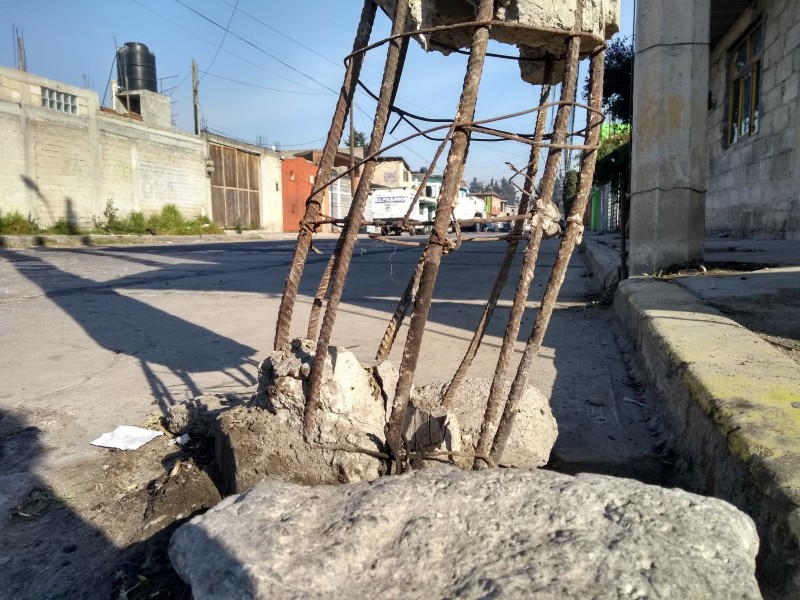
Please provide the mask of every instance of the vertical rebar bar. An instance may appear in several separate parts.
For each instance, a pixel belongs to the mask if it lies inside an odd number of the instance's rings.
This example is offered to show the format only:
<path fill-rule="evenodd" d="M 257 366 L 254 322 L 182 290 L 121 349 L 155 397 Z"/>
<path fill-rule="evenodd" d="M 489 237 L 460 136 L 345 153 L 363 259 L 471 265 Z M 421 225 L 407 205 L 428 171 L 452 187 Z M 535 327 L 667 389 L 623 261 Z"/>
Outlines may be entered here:
<path fill-rule="evenodd" d="M 365 163 L 361 179 L 335 252 L 335 259 L 330 279 L 331 283 L 329 297 L 315 353 L 315 361 L 311 371 L 309 393 L 306 401 L 304 415 L 304 435 L 308 440 L 311 436 L 319 403 L 322 374 L 327 356 L 328 346 L 336 316 L 352 254 L 363 217 L 369 186 L 377 163 L 377 159 L 373 158 Z M 404 59 L 408 43 L 407 36 L 400 39 L 394 37 L 389 43 L 381 88 L 372 134 L 367 152 L 369 156 L 375 156 L 380 149 L 385 132 L 392 103 L 397 90 L 397 83 L 402 71 Z M 405 31 L 410 0 L 397 0 L 394 17 L 391 36 L 397 36 Z"/>
<path fill-rule="evenodd" d="M 376 362 L 380 362 L 386 359 L 391 351 L 394 342 L 410 305 L 417 292 L 426 257 L 426 253 L 424 250 L 419 259 L 410 279 L 386 329 L 375 358 Z"/>
<path fill-rule="evenodd" d="M 542 190 L 532 222 L 530 237 L 523 256 L 523 263 L 489 395 L 476 451 L 477 454 L 487 454 L 491 447 L 502 408 L 510 363 L 515 347 L 543 236 L 543 222 L 546 204 L 551 203 L 562 151 L 555 146 L 548 153 L 542 180 Z M 565 68 L 562 83 L 560 103 L 555 119 L 552 143 L 556 146 L 565 144 L 568 123 L 572 108 L 571 104 L 577 84 L 580 43 L 580 37 L 574 36 L 567 41 L 565 57 Z M 475 460 L 475 468 L 483 467 L 481 461 Z"/>
<path fill-rule="evenodd" d="M 332 253 L 317 289 L 310 313 L 307 331 L 307 339 L 316 340 L 320 312 L 330 285 L 330 280 L 336 260 L 341 252 L 346 236 L 343 230 Z M 399 64 L 403 65 L 410 40 L 405 36 L 401 42 L 400 56 L 398 60 Z M 393 83 L 390 102 L 390 107 L 394 104 L 399 85 L 399 75 Z M 348 219 L 352 217 L 351 213 L 353 206 L 358 205 L 357 198 L 359 185 L 353 193 L 353 200 L 351 204 L 351 211 L 348 211 Z M 374 162 L 369 173 L 371 180 Z M 368 194 L 370 190 L 366 187 L 364 193 Z"/>
<path fill-rule="evenodd" d="M 442 408 L 447 409 L 452 407 L 457 393 L 480 346 L 498 301 L 507 281 L 509 272 L 523 232 L 524 221 L 516 221 L 509 236 L 505 255 L 492 290 L 469 346 L 455 374 L 452 378 L 442 401 Z M 528 212 L 534 188 L 547 115 L 545 109 L 541 108 L 537 113 L 533 144 L 531 148 L 524 186 L 518 209 L 518 216 Z M 539 106 L 543 106 L 547 101 L 550 94 L 553 65 L 553 58 L 548 56 L 544 71 L 544 82 L 541 88 Z"/>
<path fill-rule="evenodd" d="M 563 237 L 532 332 L 522 356 L 505 408 L 492 445 L 492 457 L 498 462 L 512 430 L 514 419 L 519 409 L 520 400 L 527 384 L 527 379 L 534 360 L 539 351 L 562 284 L 565 277 L 570 258 L 583 231 L 583 218 L 593 178 L 603 117 L 601 111 L 605 53 L 602 49 L 591 58 L 590 75 L 589 112 L 586 133 L 586 143 L 591 149 L 585 151 L 581 167 L 578 193 L 567 220 L 566 231 Z"/>
<path fill-rule="evenodd" d="M 319 317 L 329 285 L 335 259 L 337 253 L 336 249 L 331 255 L 322 276 L 312 304 L 306 336 L 306 339 L 312 340 L 316 339 L 319 321 Z"/>
<path fill-rule="evenodd" d="M 310 223 L 316 220 L 325 193 L 324 188 L 329 179 L 344 127 L 346 115 L 353 99 L 364 58 L 363 52 L 358 52 L 368 45 L 376 13 L 377 7 L 373 0 L 365 0 L 353 46 L 352 58 L 348 63 L 342 87 L 315 180 L 316 193 L 306 202 L 306 209 L 301 224 L 279 309 L 274 344 L 274 348 L 278 349 L 288 343 L 293 310 L 313 233 Z"/>
<path fill-rule="evenodd" d="M 376 354 L 376 361 L 379 362 L 386 359 L 391 351 L 393 345 L 412 300 L 417 292 L 425 258 L 425 252 L 423 252 L 391 319 L 386 329 Z M 403 221 L 407 220 L 419 195 L 421 190 L 428 178 L 433 172 L 440 157 L 450 140 L 455 127 L 455 121 L 438 147 L 436 153 L 417 191 L 414 201 L 406 213 Z"/>
<path fill-rule="evenodd" d="M 494 0 L 481 0 L 477 15 L 477 25 L 474 33 L 461 96 L 455 118 L 456 124 L 443 177 L 443 183 L 432 232 L 427 250 L 402 359 L 392 412 L 387 427 L 387 444 L 399 470 L 399 451 L 411 388 L 439 268 L 447 240 L 447 229 L 452 216 L 453 206 L 463 176 L 464 164 L 469 149 L 469 135 L 459 124 L 473 121 L 489 36 L 489 26 L 485 24 L 492 19 Z"/>

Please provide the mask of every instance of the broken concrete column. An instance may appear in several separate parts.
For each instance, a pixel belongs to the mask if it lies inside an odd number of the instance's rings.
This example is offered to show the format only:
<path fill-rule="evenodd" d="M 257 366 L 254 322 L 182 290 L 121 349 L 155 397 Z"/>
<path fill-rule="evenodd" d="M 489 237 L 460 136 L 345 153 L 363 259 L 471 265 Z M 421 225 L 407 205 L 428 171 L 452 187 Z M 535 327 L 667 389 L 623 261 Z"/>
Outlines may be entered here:
<path fill-rule="evenodd" d="M 761 599 L 754 573 L 758 539 L 752 520 L 724 501 L 601 475 L 583 474 L 573 477 L 545 470 L 489 469 L 476 472 L 440 469 L 382 478 L 371 484 L 305 487 L 276 481 L 261 483 L 245 494 L 227 499 L 203 515 L 180 527 L 170 541 L 169 554 L 177 573 L 190 585 L 197 600 L 237 598 L 327 598 L 331 599 L 372 598 L 412 600 L 426 598 L 720 598 Z"/>
<path fill-rule="evenodd" d="M 544 58 L 549 55 L 556 59 L 550 83 L 559 83 L 563 77 L 566 36 L 573 34 L 581 36 L 581 46 L 585 52 L 596 47 L 619 31 L 620 11 L 619 0 L 506 0 L 495 2 L 494 20 L 505 22 L 508 26 L 494 25 L 491 29 L 489 38 L 519 47 L 522 80 L 533 84 L 544 83 Z M 422 29 L 475 21 L 478 0 L 410 0 L 410 29 Z M 457 49 L 470 47 L 473 35 L 471 27 L 418 35 L 417 39 L 426 51 L 438 51 L 446 55 Z M 396 0 L 376 0 L 389 16 L 394 14 Z"/>
<path fill-rule="evenodd" d="M 656 273 L 672 266 L 701 261 L 703 257 L 706 175 L 707 171 L 706 134 L 709 67 L 709 0 L 681 3 L 665 0 L 640 0 L 637 16 L 632 142 L 629 274 L 635 275 Z"/>
<path fill-rule="evenodd" d="M 534 468 L 546 465 L 558 434 L 558 427 L 546 397 L 533 386 L 528 386 L 522 396 L 519 411 L 515 419 L 511 435 L 502 456 L 498 458 L 500 466 L 523 468 Z M 459 388 L 455 398 L 451 414 L 447 416 L 452 430 L 450 436 L 458 440 L 454 447 L 468 455 L 475 452 L 492 382 L 487 378 L 466 379 Z M 446 414 L 441 408 L 441 402 L 446 390 L 446 384 L 435 384 L 419 388 L 411 400 L 417 408 L 428 412 L 435 417 L 442 417 Z M 471 469 L 473 460 L 468 456 L 454 458 L 455 464 L 466 469 Z M 503 394 L 508 395 L 508 384 Z"/>
<path fill-rule="evenodd" d="M 222 413 L 217 422 L 216 443 L 217 461 L 224 479 L 226 493 L 240 492 L 256 482 L 265 479 L 279 479 L 308 484 L 367 481 L 377 478 L 384 469 L 385 461 L 374 454 L 383 451 L 385 409 L 379 388 L 372 377 L 351 352 L 342 348 L 330 347 L 324 368 L 320 410 L 312 437 L 308 441 L 303 438 L 303 415 L 308 379 L 314 358 L 315 342 L 295 339 L 288 348 L 276 351 L 260 364 L 258 389 L 247 409 L 242 408 Z"/>

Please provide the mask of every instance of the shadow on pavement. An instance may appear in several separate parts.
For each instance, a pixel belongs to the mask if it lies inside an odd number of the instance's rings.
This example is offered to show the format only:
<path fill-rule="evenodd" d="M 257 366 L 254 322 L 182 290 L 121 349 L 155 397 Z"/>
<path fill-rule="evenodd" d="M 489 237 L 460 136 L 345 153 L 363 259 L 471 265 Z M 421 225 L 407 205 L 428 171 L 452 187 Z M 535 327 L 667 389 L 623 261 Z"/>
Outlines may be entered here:
<path fill-rule="evenodd" d="M 193 381 L 193 374 L 203 372 L 223 372 L 244 388 L 255 383 L 256 361 L 251 358 L 255 349 L 222 336 L 208 329 L 170 314 L 117 291 L 113 287 L 125 284 L 124 279 L 100 283 L 69 273 L 34 255 L 7 251 L 3 254 L 10 259 L 17 271 L 41 289 L 45 295 L 74 320 L 100 346 L 115 353 L 134 357 L 138 362 L 163 413 L 183 396 L 176 398 L 159 375 L 158 368 L 164 367 L 181 380 L 194 396 L 203 393 Z"/>

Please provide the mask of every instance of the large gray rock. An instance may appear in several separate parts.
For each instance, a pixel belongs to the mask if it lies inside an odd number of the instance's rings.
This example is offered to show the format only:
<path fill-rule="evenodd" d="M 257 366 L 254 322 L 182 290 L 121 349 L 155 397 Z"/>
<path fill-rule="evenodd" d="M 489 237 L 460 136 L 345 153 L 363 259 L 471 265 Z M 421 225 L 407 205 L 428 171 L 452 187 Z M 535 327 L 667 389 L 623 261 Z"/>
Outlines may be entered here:
<path fill-rule="evenodd" d="M 207 513 L 180 527 L 170 541 L 169 555 L 178 573 L 191 587 L 196 600 L 239 598 L 323 598 L 330 599 L 371 598 L 412 600 L 418 598 L 694 598 L 761 598 L 754 576 L 758 538 L 752 521 L 732 506 L 719 500 L 600 475 L 569 476 L 542 470 L 489 470 L 466 472 L 451 468 L 382 478 L 370 484 L 307 487 L 281 482 L 261 483 L 243 495 L 228 498 Z"/>
<path fill-rule="evenodd" d="M 503 454 L 499 459 L 499 465 L 520 468 L 532 468 L 542 466 L 547 463 L 558 434 L 558 428 L 547 398 L 536 387 L 528 386 L 522 396 L 519 409 Z M 453 449 L 473 453 L 477 445 L 491 386 L 491 380 L 487 378 L 465 379 L 457 391 L 451 413 L 448 417 L 453 429 L 457 428 L 459 440 L 454 445 Z M 435 416 L 445 415 L 440 406 L 447 384 L 432 384 L 418 389 L 413 398 L 414 405 Z M 470 468 L 472 464 L 471 458 L 454 458 L 455 463 L 464 468 Z M 507 396 L 510 385 L 504 390 Z"/>
<path fill-rule="evenodd" d="M 543 83 L 543 60 L 547 54 L 557 59 L 551 83 L 557 83 L 562 78 L 566 36 L 575 34 L 581 37 L 582 50 L 584 54 L 596 48 L 601 40 L 607 40 L 619 31 L 620 13 L 620 0 L 500 0 L 495 3 L 494 19 L 509 24 L 493 26 L 490 31 L 491 39 L 518 46 L 520 51 L 520 67 L 523 80 L 536 84 Z M 474 22 L 478 0 L 410 0 L 410 28 L 419 29 Z M 418 40 L 424 49 L 448 54 L 456 49 L 470 47 L 474 31 L 467 27 L 418 35 Z M 376 0 L 390 16 L 395 12 L 396 0 Z"/>

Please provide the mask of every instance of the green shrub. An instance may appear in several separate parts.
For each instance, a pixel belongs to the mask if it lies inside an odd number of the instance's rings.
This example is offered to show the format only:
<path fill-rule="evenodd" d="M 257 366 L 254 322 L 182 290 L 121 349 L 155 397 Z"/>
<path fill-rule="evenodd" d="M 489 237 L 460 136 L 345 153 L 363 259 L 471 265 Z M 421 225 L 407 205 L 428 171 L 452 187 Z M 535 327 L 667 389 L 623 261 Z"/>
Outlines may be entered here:
<path fill-rule="evenodd" d="M 75 224 L 68 221 L 62 217 L 44 231 L 47 233 L 57 235 L 78 235 L 83 233 Z"/>
<path fill-rule="evenodd" d="M 32 235 L 40 232 L 40 228 L 30 214 L 26 217 L 16 210 L 9 213 L 4 213 L 0 212 L 0 234 L 9 235 Z"/>

